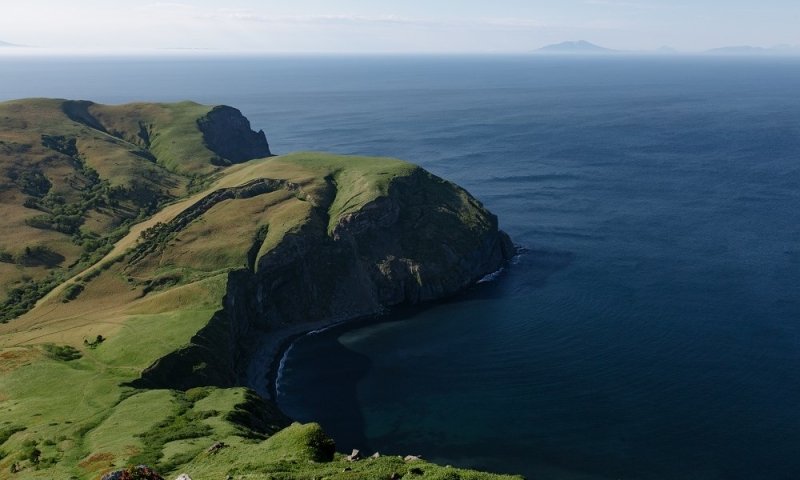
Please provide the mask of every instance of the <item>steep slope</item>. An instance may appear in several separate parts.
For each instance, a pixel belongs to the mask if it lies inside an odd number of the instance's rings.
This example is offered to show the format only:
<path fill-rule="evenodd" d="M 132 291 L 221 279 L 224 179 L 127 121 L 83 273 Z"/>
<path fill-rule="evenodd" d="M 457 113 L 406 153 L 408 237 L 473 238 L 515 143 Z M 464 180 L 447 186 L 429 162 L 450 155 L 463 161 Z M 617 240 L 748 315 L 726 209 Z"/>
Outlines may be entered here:
<path fill-rule="evenodd" d="M 5 116 L 6 123 L 30 122 L 2 138 L 4 142 L 19 142 L 32 127 L 29 110 L 44 110 L 33 134 L 67 137 L 64 158 L 47 153 L 28 139 L 29 150 L 56 157 L 69 168 L 73 143 L 80 153 L 105 141 L 107 155 L 91 155 L 99 171 L 126 159 L 134 178 L 137 167 L 120 146 L 149 168 L 178 183 L 168 198 L 184 195 L 183 200 L 156 204 L 157 211 L 107 248 L 108 254 L 86 269 L 77 263 L 69 273 L 81 273 L 61 284 L 27 313 L 0 326 L 0 475 L 16 469 L 15 478 L 90 478 L 130 463 L 148 463 L 166 472 L 187 471 L 210 476 L 287 472 L 287 479 L 339 474 L 343 468 L 331 465 L 332 442 L 315 426 L 294 426 L 274 407 L 245 386 L 265 394 L 258 362 L 250 362 L 264 345 L 313 325 L 378 313 L 395 305 L 451 296 L 497 268 L 514 253 L 509 237 L 497 229 L 497 219 L 464 190 L 400 160 L 301 153 L 237 163 L 248 156 L 265 153 L 266 141 L 229 108 L 202 107 L 192 104 L 105 107 L 85 102 L 37 100 L 0 105 L 27 114 Z M 389 459 L 359 466 L 365 478 L 407 472 L 412 467 Z M 48 182 L 57 182 L 46 161 L 30 161 Z M 231 447 L 210 455 L 206 447 L 221 440 Z M 23 195 L 19 182 L 13 180 L 6 192 Z M 431 473 L 444 469 L 422 462 L 418 465 Z M 205 188 L 190 194 L 188 186 L 191 180 Z M 489 478 L 473 472 L 461 472 L 467 478 Z M 54 118 L 53 106 L 70 112 Z"/>
<path fill-rule="evenodd" d="M 6 294 L 0 307 L 0 322 L 25 312 L 44 294 L 76 270 L 89 265 L 105 254 L 127 231 L 130 225 L 151 215 L 164 205 L 199 187 L 203 177 L 228 164 L 271 155 L 264 133 L 251 132 L 249 123 L 238 111 L 229 107 L 210 107 L 187 102 L 176 104 L 139 104 L 105 106 L 83 101 L 38 99 L 0 103 L 0 212 L 3 234 L 0 238 L 0 286 Z"/>

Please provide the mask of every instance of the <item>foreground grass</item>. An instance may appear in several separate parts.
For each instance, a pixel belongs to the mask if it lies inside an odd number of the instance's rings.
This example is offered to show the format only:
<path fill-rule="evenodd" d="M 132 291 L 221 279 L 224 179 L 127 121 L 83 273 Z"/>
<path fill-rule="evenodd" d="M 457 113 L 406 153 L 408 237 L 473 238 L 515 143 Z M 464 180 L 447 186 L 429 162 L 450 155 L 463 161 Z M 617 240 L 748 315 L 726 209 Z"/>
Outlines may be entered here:
<path fill-rule="evenodd" d="M 395 474 L 407 479 L 417 478 L 449 480 L 484 480 L 518 478 L 459 469 L 432 464 L 421 460 L 407 461 L 397 456 L 386 456 L 349 461 L 345 455 L 331 452 L 331 442 L 317 424 L 302 425 L 295 423 L 263 442 L 256 444 L 233 444 L 214 453 L 201 455 L 185 468 L 186 473 L 196 479 L 231 477 L 263 480 L 362 479 L 366 480 L 389 479 Z"/>

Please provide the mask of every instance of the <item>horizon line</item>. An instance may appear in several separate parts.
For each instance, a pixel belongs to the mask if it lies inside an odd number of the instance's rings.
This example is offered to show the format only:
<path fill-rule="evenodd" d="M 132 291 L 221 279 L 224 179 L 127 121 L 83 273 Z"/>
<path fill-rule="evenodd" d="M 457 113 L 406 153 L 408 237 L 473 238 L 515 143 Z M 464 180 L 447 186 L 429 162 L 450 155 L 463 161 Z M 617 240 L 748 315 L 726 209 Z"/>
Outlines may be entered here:
<path fill-rule="evenodd" d="M 742 45 L 690 51 L 678 50 L 665 51 L 657 49 L 651 50 L 628 50 L 606 49 L 602 51 L 542 51 L 539 47 L 530 50 L 498 51 L 394 51 L 390 50 L 370 52 L 360 51 L 330 51 L 318 50 L 296 51 L 276 51 L 179 47 L 106 49 L 100 48 L 59 48 L 27 46 L 0 47 L 0 57 L 44 57 L 49 56 L 62 57 L 111 57 L 146 56 L 175 56 L 190 57 L 213 56 L 395 56 L 539 56 L 547 57 L 554 56 L 614 57 L 619 56 L 652 56 L 657 57 L 708 56 L 734 57 L 739 56 L 768 58 L 781 57 L 800 57 L 800 46 L 796 49 L 780 50 Z"/>

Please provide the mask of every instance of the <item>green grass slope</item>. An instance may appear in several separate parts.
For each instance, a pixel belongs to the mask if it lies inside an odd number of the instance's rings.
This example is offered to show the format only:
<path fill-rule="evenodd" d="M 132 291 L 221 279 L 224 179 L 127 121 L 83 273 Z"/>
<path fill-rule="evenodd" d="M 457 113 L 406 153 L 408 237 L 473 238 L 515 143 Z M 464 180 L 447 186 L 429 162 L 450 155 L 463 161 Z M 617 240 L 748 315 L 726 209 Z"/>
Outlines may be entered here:
<path fill-rule="evenodd" d="M 186 471 L 196 480 L 208 478 L 390 478 L 394 473 L 409 478 L 496 478 L 492 475 L 403 460 L 392 456 L 352 463 L 345 460 L 317 424 L 293 424 L 276 407 L 244 387 L 152 388 L 137 383 L 146 372 L 182 352 L 191 352 L 210 331 L 218 344 L 228 336 L 225 309 L 232 273 L 245 272 L 255 275 L 263 259 L 297 235 L 312 235 L 328 241 L 342 220 L 361 213 L 389 193 L 391 182 L 421 174 L 420 168 L 398 160 L 301 153 L 240 163 L 243 155 L 264 151 L 258 136 L 228 110 L 192 104 L 103 106 L 90 103 L 43 99 L 0 103 L 0 196 L 3 260 L 0 265 L 0 283 L 8 294 L 0 327 L 0 478 L 94 478 L 131 464 L 147 464 L 170 476 Z M 457 190 L 445 199 L 434 187 L 423 193 L 445 209 L 456 209 L 458 223 L 479 225 L 486 220 L 463 213 L 470 200 Z M 237 152 L 220 143 L 220 130 L 239 128 L 239 138 L 254 139 L 253 149 Z M 211 355 L 188 362 L 189 373 L 216 385 Z M 13 292 L 33 285 L 35 293 L 21 299 Z M 50 215 L 47 227 L 28 221 L 37 216 Z M 224 442 L 225 448 L 206 451 L 214 442 Z M 222 129 L 207 126 L 211 120 L 224 123 Z M 90 240 L 100 245 L 86 248 Z"/>
<path fill-rule="evenodd" d="M 84 101 L 34 99 L 0 103 L 0 213 L 3 234 L 0 238 L 0 287 L 5 294 L 0 305 L 0 321 L 5 321 L 26 311 L 44 294 L 79 270 L 95 262 L 109 251 L 128 231 L 131 225 L 152 215 L 168 203 L 199 189 L 205 178 L 231 162 L 210 149 L 203 126 L 218 108 L 187 102 L 172 104 L 136 104 L 106 106 Z M 230 109 L 213 118 L 235 136 L 255 135 L 237 111 Z M 240 158 L 245 155 L 234 147 L 225 151 Z M 265 138 L 258 153 L 269 156 Z M 224 135 L 214 137 L 216 144 L 224 143 Z"/>

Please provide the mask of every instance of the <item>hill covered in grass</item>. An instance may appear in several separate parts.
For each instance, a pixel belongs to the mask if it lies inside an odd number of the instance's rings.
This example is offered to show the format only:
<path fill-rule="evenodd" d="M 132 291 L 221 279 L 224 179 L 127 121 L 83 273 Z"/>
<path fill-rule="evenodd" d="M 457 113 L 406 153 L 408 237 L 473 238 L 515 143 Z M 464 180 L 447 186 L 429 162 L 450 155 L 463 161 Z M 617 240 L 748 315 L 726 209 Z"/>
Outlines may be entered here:
<path fill-rule="evenodd" d="M 93 478 L 131 464 L 146 464 L 170 476 L 185 471 L 196 479 L 243 475 L 249 478 L 389 478 L 391 474 L 447 478 L 486 478 L 490 476 L 389 457 L 342 465 L 342 456 L 318 426 L 293 424 L 267 399 L 266 368 L 283 338 L 318 326 L 385 311 L 392 306 L 441 298 L 455 294 L 497 268 L 513 254 L 513 247 L 493 216 L 464 190 L 401 160 L 302 153 L 272 157 L 263 131 L 256 133 L 236 109 L 190 103 L 107 106 L 85 102 L 39 99 L 0 103 L 1 281 L 4 293 L 0 341 L 0 478 Z M 224 442 L 225 448 L 207 451 L 214 442 Z"/>
<path fill-rule="evenodd" d="M 231 164 L 271 155 L 264 133 L 252 132 L 246 119 L 236 110 L 226 107 L 208 107 L 189 102 L 174 104 L 134 104 L 122 106 L 105 106 L 83 101 L 37 99 L 0 103 L 0 214 L 3 232 L 0 242 L 0 289 L 7 294 L 0 305 L 0 323 L 28 310 L 42 295 L 74 273 L 94 263 L 108 252 L 128 231 L 131 225 L 151 216 L 167 204 L 203 188 L 202 184 L 209 175 Z"/>

